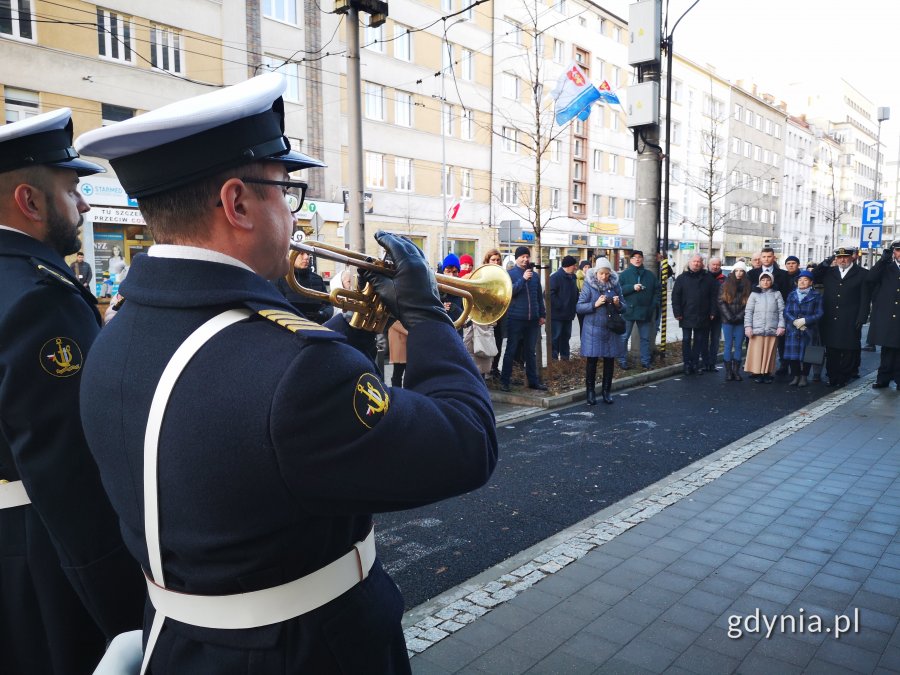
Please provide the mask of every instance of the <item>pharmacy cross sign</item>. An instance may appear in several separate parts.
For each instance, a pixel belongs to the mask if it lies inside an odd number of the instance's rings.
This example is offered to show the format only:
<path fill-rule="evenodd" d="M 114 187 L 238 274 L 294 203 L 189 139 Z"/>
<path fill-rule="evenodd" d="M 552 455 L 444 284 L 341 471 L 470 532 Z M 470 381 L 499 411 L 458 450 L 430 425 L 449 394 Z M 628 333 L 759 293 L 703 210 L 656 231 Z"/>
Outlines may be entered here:
<path fill-rule="evenodd" d="M 880 245 L 882 234 L 882 227 L 884 219 L 884 200 L 870 200 L 863 203 L 861 237 L 860 248 L 874 248 Z"/>

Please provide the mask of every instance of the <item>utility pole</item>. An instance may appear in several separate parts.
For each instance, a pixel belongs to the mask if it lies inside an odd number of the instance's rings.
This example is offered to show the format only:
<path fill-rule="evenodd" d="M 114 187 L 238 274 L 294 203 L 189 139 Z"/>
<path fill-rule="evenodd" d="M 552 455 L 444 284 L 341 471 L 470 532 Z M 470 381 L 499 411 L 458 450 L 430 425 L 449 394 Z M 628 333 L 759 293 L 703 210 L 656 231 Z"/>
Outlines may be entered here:
<path fill-rule="evenodd" d="M 882 122 L 888 120 L 890 116 L 890 108 L 886 107 L 878 107 L 877 114 L 878 128 L 876 146 L 876 160 L 874 190 L 874 200 L 878 202 L 880 191 L 880 142 L 881 126 Z M 867 266 L 870 270 L 873 265 L 873 245 L 870 240 L 869 245 L 867 259 Z M 882 233 L 884 224 L 882 221 Z"/>
<path fill-rule="evenodd" d="M 369 27 L 377 27 L 385 23 L 388 13 L 388 3 L 381 0 L 335 0 L 334 13 L 347 15 L 347 43 L 348 53 L 347 76 L 348 110 L 348 151 L 350 182 L 349 208 L 350 218 L 349 232 L 346 238 L 351 250 L 365 253 L 364 194 L 364 172 L 362 130 L 359 22 L 359 11 L 370 14 Z"/>
<path fill-rule="evenodd" d="M 627 124 L 633 131 L 637 156 L 636 169 L 635 248 L 645 252 L 645 266 L 659 278 L 659 268 L 655 256 L 650 253 L 659 250 L 658 226 L 660 213 L 660 163 L 661 157 L 659 115 L 659 98 L 661 67 L 661 53 L 660 49 L 662 5 L 661 0 L 640 0 L 629 6 L 629 22 L 630 42 L 628 56 L 629 64 L 637 68 L 639 83 L 628 88 L 627 99 Z M 632 351 L 639 351 L 639 341 L 633 330 Z M 662 306 L 663 320 L 667 309 Z M 664 337 L 661 350 L 666 350 Z"/>

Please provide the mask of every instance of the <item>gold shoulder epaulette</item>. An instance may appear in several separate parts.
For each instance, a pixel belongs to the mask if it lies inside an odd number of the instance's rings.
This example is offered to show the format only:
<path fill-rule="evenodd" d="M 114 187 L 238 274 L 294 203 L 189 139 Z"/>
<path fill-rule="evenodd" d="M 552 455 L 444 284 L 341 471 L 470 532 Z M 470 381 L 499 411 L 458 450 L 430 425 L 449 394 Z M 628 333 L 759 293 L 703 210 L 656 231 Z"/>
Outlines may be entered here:
<path fill-rule="evenodd" d="M 37 264 L 36 266 L 39 271 L 56 279 L 63 282 L 69 286 L 75 287 L 75 283 L 70 280 L 63 275 L 41 264 Z"/>
<path fill-rule="evenodd" d="M 278 309 L 261 309 L 257 311 L 259 315 L 292 332 L 297 333 L 332 333 L 334 332 L 327 328 L 294 313 Z"/>

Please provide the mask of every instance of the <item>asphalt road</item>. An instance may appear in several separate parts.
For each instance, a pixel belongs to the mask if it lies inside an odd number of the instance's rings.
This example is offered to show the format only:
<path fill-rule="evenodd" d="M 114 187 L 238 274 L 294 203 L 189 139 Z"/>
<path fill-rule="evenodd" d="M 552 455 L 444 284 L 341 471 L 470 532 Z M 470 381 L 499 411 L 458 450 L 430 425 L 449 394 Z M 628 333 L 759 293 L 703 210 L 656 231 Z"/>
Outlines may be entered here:
<path fill-rule="evenodd" d="M 748 380 L 726 383 L 721 372 L 688 378 L 676 377 L 614 395 L 615 404 L 589 407 L 583 403 L 558 410 L 521 422 L 499 427 L 500 460 L 488 486 L 469 494 L 415 510 L 375 515 L 379 558 L 403 592 L 409 610 L 529 547 L 736 440 L 824 396 L 833 390 L 818 382 L 804 389 L 787 386 L 787 378 L 766 386 Z M 862 375 L 877 368 L 879 354 L 863 353 Z"/>

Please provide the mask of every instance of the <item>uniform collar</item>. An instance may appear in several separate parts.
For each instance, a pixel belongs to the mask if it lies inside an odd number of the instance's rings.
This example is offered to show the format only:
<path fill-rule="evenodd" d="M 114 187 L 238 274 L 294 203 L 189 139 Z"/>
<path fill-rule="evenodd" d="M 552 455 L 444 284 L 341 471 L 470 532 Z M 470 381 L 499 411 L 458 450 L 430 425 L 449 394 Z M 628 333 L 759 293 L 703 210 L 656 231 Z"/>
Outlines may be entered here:
<path fill-rule="evenodd" d="M 155 257 L 177 259 L 202 260 L 202 261 L 213 262 L 237 266 L 249 271 L 253 272 L 252 268 L 241 261 L 226 254 L 214 250 L 191 246 L 164 244 L 154 244 L 148 251 L 148 256 Z"/>

